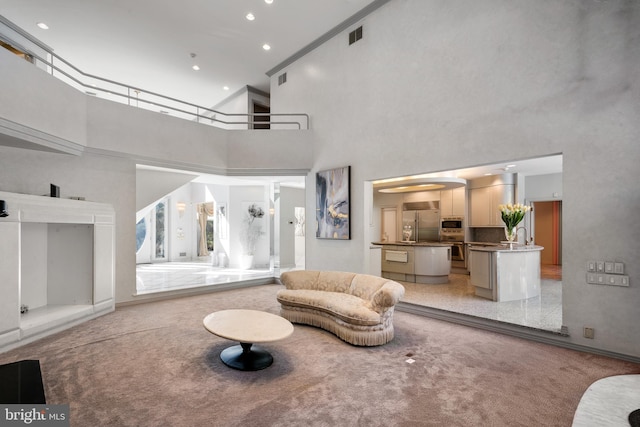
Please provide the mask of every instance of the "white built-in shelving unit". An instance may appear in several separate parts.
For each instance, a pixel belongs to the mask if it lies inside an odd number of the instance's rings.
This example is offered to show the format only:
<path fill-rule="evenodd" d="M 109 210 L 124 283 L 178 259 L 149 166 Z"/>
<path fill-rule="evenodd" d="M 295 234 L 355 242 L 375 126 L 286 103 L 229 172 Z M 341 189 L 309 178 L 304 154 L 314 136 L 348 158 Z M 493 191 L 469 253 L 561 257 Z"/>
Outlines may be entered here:
<path fill-rule="evenodd" d="M 0 351 L 37 339 L 114 310 L 115 252 L 114 236 L 115 228 L 115 211 L 109 204 L 12 193 L 0 192 L 0 199 L 6 202 L 9 215 L 0 219 L 0 347 Z M 29 310 L 21 314 L 21 307 L 27 306 Z"/>

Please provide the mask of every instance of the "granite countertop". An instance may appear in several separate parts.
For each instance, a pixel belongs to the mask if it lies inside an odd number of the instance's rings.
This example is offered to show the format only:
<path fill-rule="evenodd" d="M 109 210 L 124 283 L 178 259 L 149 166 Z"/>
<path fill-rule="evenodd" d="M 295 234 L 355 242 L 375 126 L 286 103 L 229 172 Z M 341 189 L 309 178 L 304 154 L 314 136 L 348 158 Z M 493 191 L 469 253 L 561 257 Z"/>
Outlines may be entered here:
<path fill-rule="evenodd" d="M 500 243 L 488 242 L 481 242 L 469 241 L 465 241 L 465 244 L 471 245 L 484 246 L 501 246 L 501 244 Z"/>
<path fill-rule="evenodd" d="M 496 244 L 492 246 L 470 246 L 469 250 L 489 252 L 521 252 L 536 251 L 540 251 L 544 249 L 544 247 L 537 245 L 528 245 L 514 244 L 512 249 L 506 244 Z"/>
<path fill-rule="evenodd" d="M 398 246 L 431 247 L 448 247 L 452 246 L 452 243 L 442 242 L 406 242 L 398 241 L 396 242 L 372 242 L 373 245 L 389 245 Z"/>

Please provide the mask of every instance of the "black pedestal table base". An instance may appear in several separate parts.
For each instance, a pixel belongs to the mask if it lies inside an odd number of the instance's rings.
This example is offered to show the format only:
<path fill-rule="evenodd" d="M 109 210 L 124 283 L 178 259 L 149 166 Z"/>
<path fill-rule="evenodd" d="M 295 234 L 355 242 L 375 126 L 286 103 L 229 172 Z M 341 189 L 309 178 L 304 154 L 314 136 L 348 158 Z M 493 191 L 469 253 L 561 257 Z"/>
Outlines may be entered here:
<path fill-rule="evenodd" d="M 229 347 L 222 351 L 220 355 L 221 359 L 226 365 L 235 369 L 246 371 L 255 371 L 267 368 L 273 363 L 273 358 L 269 352 L 258 346 L 256 346 L 251 343 L 240 343 L 240 345 Z"/>

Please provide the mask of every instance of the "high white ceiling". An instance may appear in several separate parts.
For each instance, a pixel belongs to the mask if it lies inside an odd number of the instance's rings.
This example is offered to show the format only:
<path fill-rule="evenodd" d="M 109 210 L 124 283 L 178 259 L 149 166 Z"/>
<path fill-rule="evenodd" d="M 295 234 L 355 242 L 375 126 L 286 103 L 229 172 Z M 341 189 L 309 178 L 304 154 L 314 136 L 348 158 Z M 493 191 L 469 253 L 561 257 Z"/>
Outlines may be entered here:
<path fill-rule="evenodd" d="M 0 0 L 0 14 L 53 49 L 59 55 L 84 72 L 207 107 L 213 106 L 247 85 L 269 93 L 269 78 L 266 73 L 336 27 L 368 7 L 383 4 L 384 0 L 273 0 L 272 5 L 260 0 Z M 562 157 L 557 157 L 520 161 L 508 171 L 528 175 L 562 172 Z M 466 179 L 476 178 L 489 173 L 495 174 L 504 173 L 505 163 L 431 174 L 426 176 L 453 176 Z M 288 185 L 304 186 L 304 177 L 290 178 Z M 224 178 L 204 175 L 200 181 L 216 181 Z M 37 28 L 40 21 L 49 25 L 48 31 Z M 256 17 L 252 22 L 245 18 L 249 11 Z M 266 52 L 261 46 L 267 42 L 272 48 Z M 194 64 L 200 65 L 199 72 L 192 69 Z M 250 177 L 257 182 L 261 177 Z"/>
<path fill-rule="evenodd" d="M 247 85 L 269 93 L 269 78 L 266 73 L 370 4 L 374 0 L 273 0 L 272 5 L 260 0 L 0 0 L 0 14 L 53 49 L 60 56 L 84 72 L 207 107 L 213 106 Z M 48 31 L 37 28 L 40 21 L 49 25 Z M 245 16 L 251 12 L 256 19 L 250 22 Z M 272 47 L 268 52 L 261 48 L 266 42 Z M 200 67 L 199 72 L 192 69 L 194 63 Z"/>

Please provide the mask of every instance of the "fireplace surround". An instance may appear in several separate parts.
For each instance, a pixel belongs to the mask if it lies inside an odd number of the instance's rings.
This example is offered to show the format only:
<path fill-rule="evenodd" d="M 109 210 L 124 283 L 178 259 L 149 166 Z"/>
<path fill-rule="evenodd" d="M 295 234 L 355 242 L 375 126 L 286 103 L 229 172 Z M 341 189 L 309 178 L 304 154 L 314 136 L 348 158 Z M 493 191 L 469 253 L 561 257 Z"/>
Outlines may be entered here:
<path fill-rule="evenodd" d="M 115 260 L 115 211 L 109 204 L 4 192 L 0 192 L 0 199 L 5 200 L 8 215 L 0 218 L 0 296 L 0 351 L 4 351 L 35 340 L 114 310 Z"/>

